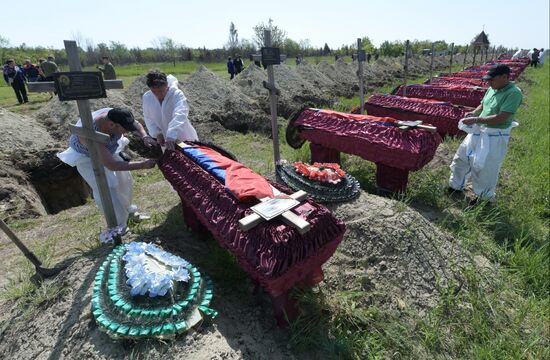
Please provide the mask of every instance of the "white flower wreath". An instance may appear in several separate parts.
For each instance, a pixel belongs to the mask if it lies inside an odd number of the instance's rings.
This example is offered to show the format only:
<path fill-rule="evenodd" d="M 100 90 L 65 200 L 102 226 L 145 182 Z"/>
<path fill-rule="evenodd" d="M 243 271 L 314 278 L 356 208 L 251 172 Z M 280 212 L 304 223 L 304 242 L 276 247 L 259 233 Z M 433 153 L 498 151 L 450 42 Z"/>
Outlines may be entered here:
<path fill-rule="evenodd" d="M 128 279 L 126 283 L 132 287 L 131 292 L 131 296 L 144 295 L 149 292 L 149 297 L 164 296 L 169 290 L 173 289 L 174 283 L 178 281 L 187 282 L 190 278 L 188 269 L 189 263 L 181 258 L 165 251 L 150 243 L 132 242 L 126 245 L 126 252 L 122 259 L 126 262 L 125 267 L 125 272 Z"/>

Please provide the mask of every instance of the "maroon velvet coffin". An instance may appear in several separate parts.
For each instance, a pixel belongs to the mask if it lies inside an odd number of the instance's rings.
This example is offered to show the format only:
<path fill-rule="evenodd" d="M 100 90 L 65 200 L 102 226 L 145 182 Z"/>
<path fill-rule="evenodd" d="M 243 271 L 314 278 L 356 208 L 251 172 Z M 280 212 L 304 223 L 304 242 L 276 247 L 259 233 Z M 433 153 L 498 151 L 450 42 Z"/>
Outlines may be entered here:
<path fill-rule="evenodd" d="M 456 105 L 466 106 L 476 108 L 481 102 L 485 94 L 486 89 L 479 88 L 475 87 L 459 86 L 428 85 L 422 84 L 414 84 L 414 85 L 402 85 L 397 89 L 393 95 L 404 96 L 404 90 L 406 86 L 406 96 L 413 98 L 430 99 L 435 100 L 446 101 Z"/>
<path fill-rule="evenodd" d="M 229 193 L 223 184 L 181 152 L 176 150 L 165 152 L 159 162 L 159 168 L 181 198 L 185 223 L 195 230 L 207 229 L 223 248 L 231 252 L 236 258 L 239 264 L 272 298 L 275 312 L 279 324 L 284 324 L 283 310 L 289 318 L 296 314 L 296 309 L 288 298 L 288 290 L 295 286 L 309 287 L 323 280 L 322 264 L 331 257 L 342 240 L 345 229 L 343 222 L 335 218 L 327 208 L 310 200 L 306 200 L 292 210 L 311 224 L 311 229 L 302 236 L 297 230 L 285 224 L 279 219 L 264 222 L 246 232 L 239 228 L 238 221 L 253 212 L 248 208 L 257 202 L 241 202 Z M 292 193 L 291 189 L 275 184 L 271 184 L 283 193 Z"/>
<path fill-rule="evenodd" d="M 439 134 L 417 129 L 402 131 L 396 126 L 386 125 L 388 121 L 395 121 L 395 119 L 387 119 L 366 115 L 356 115 L 333 112 L 325 112 L 315 109 L 306 109 L 300 113 L 295 122 L 299 137 L 310 142 L 312 162 L 332 162 L 339 159 L 339 152 L 357 155 L 377 164 L 376 182 L 379 188 L 395 192 L 403 192 L 406 188 L 409 171 L 419 170 L 432 159 L 441 140 Z M 357 120 L 357 117 L 367 119 L 366 121 Z"/>
<path fill-rule="evenodd" d="M 488 87 L 488 83 L 481 79 L 470 78 L 450 77 L 446 77 L 438 76 L 440 77 L 435 77 L 430 80 L 426 80 L 425 84 L 434 85 L 438 85 L 451 86 L 455 85 L 464 86 L 478 86 L 487 89 Z"/>
<path fill-rule="evenodd" d="M 482 77 L 486 75 L 487 71 L 480 70 L 478 71 L 470 71 L 465 70 L 461 71 L 448 73 L 441 73 L 438 75 L 445 77 L 456 77 L 469 78 L 482 79 Z M 515 80 L 518 75 L 519 77 L 519 73 L 512 70 L 510 74 L 510 80 Z"/>
<path fill-rule="evenodd" d="M 463 118 L 467 112 L 473 111 L 473 108 L 450 104 L 451 103 L 430 100 L 404 97 L 392 95 L 373 95 L 365 102 L 365 109 L 369 115 L 384 117 L 390 117 L 401 120 L 419 120 L 437 127 L 437 130 L 440 135 L 463 135 L 464 133 L 458 129 L 458 121 Z"/>

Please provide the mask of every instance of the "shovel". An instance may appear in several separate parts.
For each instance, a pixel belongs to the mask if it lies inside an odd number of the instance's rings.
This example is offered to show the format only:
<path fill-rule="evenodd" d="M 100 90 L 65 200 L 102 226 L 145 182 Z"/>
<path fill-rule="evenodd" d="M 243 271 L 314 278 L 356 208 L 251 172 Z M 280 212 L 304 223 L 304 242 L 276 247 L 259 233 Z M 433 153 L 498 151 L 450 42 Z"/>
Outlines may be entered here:
<path fill-rule="evenodd" d="M 401 129 L 399 130 L 405 131 L 409 129 L 410 128 L 417 128 L 426 130 L 433 133 L 437 132 L 437 128 L 433 126 L 423 125 L 421 120 L 418 120 L 414 121 L 398 121 L 396 125 Z"/>
<path fill-rule="evenodd" d="M 11 230 L 4 221 L 0 218 L 0 227 L 5 233 L 16 245 L 23 253 L 27 258 L 35 267 L 37 274 L 42 278 L 46 278 L 54 276 L 58 274 L 62 270 L 67 266 L 58 267 L 54 268 L 45 268 L 41 266 L 42 264 L 38 259 L 21 241 Z"/>

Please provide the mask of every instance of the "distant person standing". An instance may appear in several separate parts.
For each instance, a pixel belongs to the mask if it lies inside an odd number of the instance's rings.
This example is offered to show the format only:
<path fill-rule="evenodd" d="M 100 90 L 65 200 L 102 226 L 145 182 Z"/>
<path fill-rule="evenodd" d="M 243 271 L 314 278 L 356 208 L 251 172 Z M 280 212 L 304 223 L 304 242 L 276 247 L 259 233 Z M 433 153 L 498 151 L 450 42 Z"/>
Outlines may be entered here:
<path fill-rule="evenodd" d="M 541 48 L 539 58 L 539 64 L 542 66 L 544 63 L 545 59 L 549 52 L 549 51 L 550 50 Z"/>
<path fill-rule="evenodd" d="M 39 58 L 37 67 L 39 75 L 37 81 L 45 81 L 45 77 L 42 69 L 42 65 L 46 60 L 43 58 Z"/>
<path fill-rule="evenodd" d="M 3 73 L 4 79 L 8 85 L 12 87 L 16 95 L 19 104 L 27 103 L 28 101 L 26 89 L 25 84 L 25 76 L 22 70 L 15 63 L 14 59 L 9 59 L 4 66 Z"/>
<path fill-rule="evenodd" d="M 47 61 L 43 62 L 40 66 L 41 69 L 44 77 L 44 81 L 53 81 L 53 74 L 58 71 L 58 67 L 56 63 L 55 64 L 55 59 L 53 55 L 49 55 L 47 58 Z"/>
<path fill-rule="evenodd" d="M 235 65 L 231 57 L 228 57 L 227 66 L 227 70 L 230 75 L 230 80 L 232 80 L 234 78 L 235 74 Z"/>
<path fill-rule="evenodd" d="M 28 82 L 35 82 L 38 80 L 39 74 L 39 70 L 37 66 L 31 63 L 32 62 L 28 59 L 24 61 L 23 70 L 23 71 Z"/>
<path fill-rule="evenodd" d="M 102 56 L 103 67 L 97 66 L 95 67 L 101 72 L 102 72 L 104 80 L 114 80 L 116 79 L 116 75 L 114 67 L 107 56 Z"/>
<path fill-rule="evenodd" d="M 237 75 L 241 72 L 242 72 L 244 68 L 244 64 L 242 59 L 240 55 L 237 55 L 234 61 L 235 74 Z"/>
<path fill-rule="evenodd" d="M 539 61 L 539 58 L 540 52 L 538 49 L 534 48 L 530 58 L 531 60 L 530 66 L 536 68 Z"/>

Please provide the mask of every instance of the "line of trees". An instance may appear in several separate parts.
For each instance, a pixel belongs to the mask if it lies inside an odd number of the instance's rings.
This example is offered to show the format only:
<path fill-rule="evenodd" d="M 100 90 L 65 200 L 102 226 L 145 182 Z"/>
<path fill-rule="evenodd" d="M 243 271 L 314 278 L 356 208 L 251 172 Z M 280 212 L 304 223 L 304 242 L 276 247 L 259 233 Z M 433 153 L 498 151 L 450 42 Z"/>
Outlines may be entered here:
<path fill-rule="evenodd" d="M 319 48 L 312 46 L 309 39 L 297 41 L 288 37 L 286 32 L 274 24 L 272 18 L 266 23 L 260 23 L 253 28 L 255 37 L 251 40 L 245 39 L 239 39 L 238 31 L 234 23 L 230 23 L 228 40 L 224 47 L 216 49 L 196 48 L 191 48 L 179 43 L 168 37 L 160 37 L 152 40 L 152 46 L 145 48 L 129 48 L 123 43 L 115 41 L 96 44 L 90 39 L 85 37 L 78 33 L 71 35 L 81 49 L 80 55 L 82 65 L 87 66 L 98 64 L 103 56 L 109 56 L 115 64 L 147 63 L 156 62 L 170 62 L 175 63 L 181 61 L 217 62 L 222 61 L 228 57 L 238 54 L 244 57 L 257 52 L 264 43 L 264 30 L 271 29 L 272 46 L 281 48 L 281 53 L 286 54 L 288 58 L 300 55 L 304 57 L 333 55 L 344 56 L 350 56 L 357 52 L 357 43 L 343 44 L 338 48 L 332 50 L 326 42 L 323 47 Z M 9 58 L 13 58 L 20 64 L 25 58 L 35 62 L 40 58 L 45 58 L 50 54 L 55 55 L 57 63 L 63 65 L 67 63 L 66 55 L 64 49 L 57 49 L 41 47 L 29 47 L 24 43 L 18 46 L 10 46 L 9 40 L 0 35 L 0 58 L 4 61 Z M 402 56 L 405 51 L 405 41 L 383 41 L 379 47 L 375 47 L 369 37 L 362 37 L 362 47 L 367 53 L 393 57 Z M 426 40 L 411 40 L 410 45 L 412 54 L 422 54 L 423 50 L 431 49 L 432 41 Z M 442 40 L 434 41 L 436 52 L 450 51 L 450 44 Z M 454 45 L 454 53 L 463 53 L 468 45 Z M 501 52 L 505 48 L 499 47 L 496 51 Z"/>

